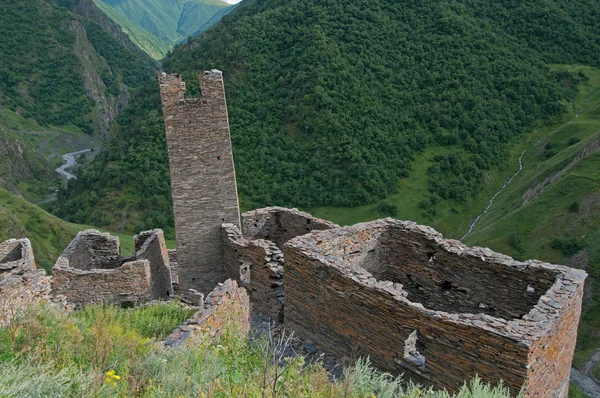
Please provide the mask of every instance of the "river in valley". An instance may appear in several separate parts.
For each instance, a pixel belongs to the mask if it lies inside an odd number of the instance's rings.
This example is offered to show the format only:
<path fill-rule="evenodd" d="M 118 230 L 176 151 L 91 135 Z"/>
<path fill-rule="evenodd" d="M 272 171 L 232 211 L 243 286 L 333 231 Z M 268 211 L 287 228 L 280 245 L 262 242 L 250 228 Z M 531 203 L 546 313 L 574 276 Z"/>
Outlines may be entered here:
<path fill-rule="evenodd" d="M 64 163 L 58 168 L 56 170 L 60 175 L 64 177 L 68 180 L 76 178 L 72 173 L 67 171 L 77 164 L 77 159 L 80 155 L 100 149 L 98 148 L 92 148 L 79 151 L 63 154 L 62 157 Z"/>

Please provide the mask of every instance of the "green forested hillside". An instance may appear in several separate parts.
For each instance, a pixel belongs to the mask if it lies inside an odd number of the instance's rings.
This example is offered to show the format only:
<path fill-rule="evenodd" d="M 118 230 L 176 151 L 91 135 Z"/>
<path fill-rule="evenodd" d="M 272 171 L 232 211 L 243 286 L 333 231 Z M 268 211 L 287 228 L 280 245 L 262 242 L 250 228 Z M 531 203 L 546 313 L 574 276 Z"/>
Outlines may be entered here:
<path fill-rule="evenodd" d="M 154 73 L 154 61 L 133 44 L 118 26 L 97 9 L 92 0 L 26 0 L 4 4 L 0 16 L 0 137 L 0 187 L 5 187 L 35 203 L 51 199 L 48 195 L 61 185 L 53 169 L 58 166 L 63 153 L 99 146 L 102 139 L 108 132 L 110 124 L 127 102 L 132 90 L 151 79 Z"/>
<path fill-rule="evenodd" d="M 67 191 L 59 191 L 58 204 L 52 206 L 50 210 L 61 217 L 74 222 L 91 224 L 119 232 L 139 231 L 159 227 L 164 229 L 167 236 L 174 239 L 168 161 L 160 101 L 157 85 L 153 82 L 133 96 L 129 106 L 118 119 L 113 129 L 112 134 L 101 152 L 91 165 L 79 171 L 76 180 L 70 180 Z"/>
<path fill-rule="evenodd" d="M 251 3 L 240 7 L 227 21 L 193 44 L 176 48 L 164 65 L 165 69 L 176 72 L 219 67 L 226 72 L 233 138 L 242 195 L 255 205 L 276 204 L 308 206 L 353 206 L 376 202 L 398 190 L 398 180 L 409 176 L 416 154 L 431 146 L 445 147 L 435 157 L 428 179 L 429 202 L 422 205 L 429 209 L 439 200 L 449 199 L 461 204 L 476 195 L 487 171 L 503 164 L 513 138 L 566 112 L 566 101 L 572 93 L 560 84 L 559 77 L 549 71 L 548 62 L 597 62 L 596 25 L 591 17 L 600 6 L 557 1 L 537 2 L 437 2 L 395 3 L 384 1 L 306 1 L 286 2 L 273 0 Z M 567 14 L 564 9 L 584 13 L 580 16 Z M 556 47 L 555 40 L 565 44 L 565 48 Z M 566 46 L 566 39 L 579 44 Z"/>
<path fill-rule="evenodd" d="M 201 28 L 205 26 L 210 27 L 224 14 L 234 7 L 219 0 L 124 0 L 94 0 L 98 7 L 102 9 L 109 17 L 119 24 L 135 43 L 155 59 L 162 59 L 175 43 L 186 39 L 191 35 L 198 34 Z"/>
<path fill-rule="evenodd" d="M 116 40 L 101 26 L 94 21 L 76 14 L 63 7 L 86 2 L 69 0 L 53 1 L 26 0 L 4 4 L 0 19 L 0 58 L 0 104 L 44 126 L 63 126 L 70 125 L 89 133 L 105 133 L 108 128 L 108 123 L 126 102 L 128 87 L 134 87 L 151 76 L 153 69 L 149 59 L 145 59 L 141 54 L 132 51 Z"/>
<path fill-rule="evenodd" d="M 220 24 L 190 44 L 176 47 L 163 64 L 167 71 L 183 72 L 189 85 L 194 85 L 196 71 L 215 67 L 224 70 L 239 186 L 244 206 L 281 205 L 313 208 L 322 206 L 349 207 L 378 203 L 392 195 L 410 197 L 417 208 L 418 216 L 430 221 L 440 217 L 439 211 L 460 212 L 460 208 L 479 200 L 478 194 L 497 173 L 505 169 L 510 150 L 521 135 L 546 123 L 558 121 L 569 109 L 568 101 L 576 95 L 576 82 L 582 77 L 551 69 L 550 63 L 598 64 L 600 46 L 595 39 L 600 29 L 593 15 L 600 11 L 600 4 L 588 1 L 502 2 L 448 2 L 426 1 L 399 3 L 384 1 L 293 1 L 265 0 L 240 5 Z M 113 195 L 117 190 L 97 176 L 119 156 L 122 168 L 133 175 L 142 175 L 148 159 L 163 159 L 164 146 L 136 159 L 127 158 L 128 147 L 121 143 L 119 152 L 111 151 L 111 162 L 99 159 L 88 175 L 100 198 Z M 88 216 L 99 211 L 97 205 L 76 203 L 80 189 L 70 189 L 61 205 L 60 214 L 71 215 L 75 206 Z M 142 137 L 127 136 L 136 143 L 146 138 L 156 142 L 162 132 L 158 122 Z M 140 187 L 140 179 L 124 180 L 128 188 Z M 159 109 L 139 109 L 137 119 Z M 149 213 L 144 206 L 137 206 L 132 214 Z"/>

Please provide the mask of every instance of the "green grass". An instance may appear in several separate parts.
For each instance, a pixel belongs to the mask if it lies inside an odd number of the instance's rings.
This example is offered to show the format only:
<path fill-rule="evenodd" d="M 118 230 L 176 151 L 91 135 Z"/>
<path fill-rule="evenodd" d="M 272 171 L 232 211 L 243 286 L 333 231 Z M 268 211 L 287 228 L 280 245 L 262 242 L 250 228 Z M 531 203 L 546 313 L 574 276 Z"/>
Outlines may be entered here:
<path fill-rule="evenodd" d="M 573 384 L 572 383 L 569 387 L 569 391 L 568 396 L 570 398 L 588 398 L 589 396 L 583 392 L 580 388 Z"/>
<path fill-rule="evenodd" d="M 320 364 L 306 366 L 302 358 L 286 359 L 283 367 L 273 360 L 277 343 L 263 336 L 250 342 L 240 333 L 236 324 L 225 324 L 218 342 L 209 333 L 196 335 L 193 343 L 179 349 L 165 349 L 155 343 L 163 338 L 181 322 L 192 314 L 188 311 L 173 303 L 124 310 L 113 307 L 89 307 L 80 312 L 70 314 L 51 307 L 33 307 L 21 314 L 7 327 L 0 327 L 0 358 L 3 363 L 3 370 L 0 374 L 0 395 L 4 397 L 164 397 L 277 397 L 324 397 L 389 398 L 401 396 L 407 398 L 450 398 L 451 394 L 403 384 L 401 379 L 374 370 L 367 360 L 360 360 L 352 367 L 345 369 L 343 380 L 331 382 Z M 468 386 L 464 386 L 457 398 L 509 398 L 508 391 L 500 387 L 493 389 L 476 379 Z"/>
<path fill-rule="evenodd" d="M 94 2 L 98 8 L 104 12 L 113 22 L 117 23 L 135 44 L 153 58 L 157 60 L 162 59 L 171 48 L 171 45 L 146 31 L 131 21 L 124 15 L 102 1 L 100 0 L 94 0 Z"/>

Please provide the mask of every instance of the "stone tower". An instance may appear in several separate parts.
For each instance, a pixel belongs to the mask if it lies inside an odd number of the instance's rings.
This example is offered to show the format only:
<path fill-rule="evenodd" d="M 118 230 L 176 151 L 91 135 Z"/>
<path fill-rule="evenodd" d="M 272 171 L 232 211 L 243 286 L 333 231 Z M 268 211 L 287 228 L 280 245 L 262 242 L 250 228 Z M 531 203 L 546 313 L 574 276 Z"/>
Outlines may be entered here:
<path fill-rule="evenodd" d="M 223 78 L 221 71 L 212 70 L 199 74 L 202 98 L 187 98 L 185 85 L 180 76 L 163 74 L 158 76 L 161 95 L 169 157 L 177 247 L 177 258 L 179 266 L 179 281 L 181 292 L 185 294 L 191 288 L 206 294 L 214 289 L 215 285 L 227 279 L 223 262 L 223 253 L 220 227 L 224 222 L 240 226 L 239 206 Z"/>

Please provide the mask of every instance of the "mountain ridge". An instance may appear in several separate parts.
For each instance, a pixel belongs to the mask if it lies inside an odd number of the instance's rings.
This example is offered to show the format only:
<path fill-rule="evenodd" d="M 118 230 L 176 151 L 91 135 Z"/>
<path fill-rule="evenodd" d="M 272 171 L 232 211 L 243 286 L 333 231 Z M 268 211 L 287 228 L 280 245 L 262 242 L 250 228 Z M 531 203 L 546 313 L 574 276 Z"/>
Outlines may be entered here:
<path fill-rule="evenodd" d="M 94 0 L 95 4 L 110 18 L 121 26 L 131 39 L 135 43 L 155 59 L 161 59 L 170 51 L 173 45 L 179 42 L 186 41 L 189 36 L 198 34 L 202 31 L 201 27 L 209 28 L 225 14 L 235 7 L 219 0 L 171 0 L 160 2 L 153 0 L 130 0 L 117 2 L 112 0 Z"/>

